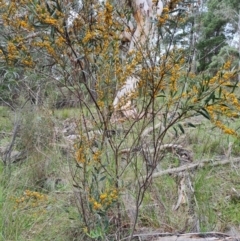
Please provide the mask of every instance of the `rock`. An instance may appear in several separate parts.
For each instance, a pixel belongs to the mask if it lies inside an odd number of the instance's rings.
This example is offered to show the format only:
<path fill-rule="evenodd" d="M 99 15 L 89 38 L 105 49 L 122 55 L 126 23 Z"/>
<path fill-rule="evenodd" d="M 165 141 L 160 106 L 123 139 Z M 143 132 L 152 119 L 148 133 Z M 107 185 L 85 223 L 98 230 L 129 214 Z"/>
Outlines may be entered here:
<path fill-rule="evenodd" d="M 73 135 L 69 135 L 65 137 L 67 140 L 72 141 L 76 141 L 80 139 L 80 135 L 71 134 Z"/>
<path fill-rule="evenodd" d="M 12 151 L 10 155 L 10 162 L 12 163 L 17 162 L 26 158 L 26 152 L 22 151 L 18 151 L 14 150 L 16 151 Z"/>
<path fill-rule="evenodd" d="M 9 156 L 8 150 L 8 146 L 1 146 L 0 148 L 0 152 L 1 160 L 2 158 L 3 162 L 14 163 L 22 160 L 26 158 L 27 154 L 26 156 L 26 151 L 20 151 L 14 150 L 10 152 L 10 154 Z"/>

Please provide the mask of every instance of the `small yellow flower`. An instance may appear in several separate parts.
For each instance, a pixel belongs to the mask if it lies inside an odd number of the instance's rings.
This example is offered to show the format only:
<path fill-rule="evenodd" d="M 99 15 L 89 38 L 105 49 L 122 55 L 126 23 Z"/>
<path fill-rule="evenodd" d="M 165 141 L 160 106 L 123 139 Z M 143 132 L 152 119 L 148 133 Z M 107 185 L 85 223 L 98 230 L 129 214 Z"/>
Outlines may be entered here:
<path fill-rule="evenodd" d="M 89 228 L 85 227 L 84 226 L 83 231 L 85 234 L 88 233 L 88 229 Z"/>
<path fill-rule="evenodd" d="M 229 69 L 231 66 L 231 61 L 228 61 L 224 64 L 223 69 Z"/>
<path fill-rule="evenodd" d="M 82 147 L 81 147 L 76 151 L 75 156 L 76 161 L 80 163 L 84 163 L 85 161 L 85 157 L 84 152 Z"/>
<path fill-rule="evenodd" d="M 93 208 L 96 210 L 98 210 L 102 208 L 102 205 L 96 201 L 93 203 Z"/>
<path fill-rule="evenodd" d="M 105 193 L 104 193 L 100 195 L 100 199 L 103 201 L 107 198 L 107 194 Z"/>
<path fill-rule="evenodd" d="M 236 132 L 233 130 L 229 128 L 224 128 L 224 130 L 223 130 L 225 134 L 232 135 L 236 135 Z"/>

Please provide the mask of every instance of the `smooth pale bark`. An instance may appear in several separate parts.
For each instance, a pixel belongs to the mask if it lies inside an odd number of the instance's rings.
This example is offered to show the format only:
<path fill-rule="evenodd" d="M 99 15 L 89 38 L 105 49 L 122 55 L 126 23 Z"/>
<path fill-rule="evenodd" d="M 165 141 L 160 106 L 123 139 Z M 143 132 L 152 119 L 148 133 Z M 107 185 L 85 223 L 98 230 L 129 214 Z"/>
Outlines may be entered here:
<path fill-rule="evenodd" d="M 132 34 L 127 33 L 123 33 L 123 36 L 130 40 L 130 46 L 128 51 L 130 52 L 134 51 L 135 53 L 141 49 L 144 53 L 144 48 L 148 47 L 149 48 L 154 47 L 154 34 L 156 26 L 155 27 L 152 20 L 155 19 L 162 14 L 163 8 L 163 4 L 161 0 L 158 1 L 157 6 L 153 4 L 152 0 L 133 0 L 132 3 L 133 16 L 136 22 L 137 27 L 134 33 Z M 115 98 L 113 104 L 115 110 L 121 110 L 126 117 L 133 117 L 137 114 L 135 109 L 131 107 L 131 99 L 130 94 L 136 91 L 137 85 L 139 78 L 135 76 L 129 76 L 126 80 L 125 84 L 121 88 L 117 93 Z M 124 106 L 121 106 L 121 99 L 126 98 L 130 100 L 124 102 Z"/>
<path fill-rule="evenodd" d="M 137 114 L 136 110 L 132 107 L 131 102 L 131 98 L 128 96 L 136 90 L 139 79 L 138 78 L 134 76 L 129 76 L 131 77 L 128 77 L 123 87 L 119 90 L 118 91 L 113 103 L 114 108 L 116 109 L 120 109 L 122 112 L 126 117 L 133 117 L 137 115 Z M 122 105 L 121 106 L 121 101 L 125 96 L 124 104 Z"/>
<path fill-rule="evenodd" d="M 151 21 L 162 14 L 163 6 L 162 2 L 161 0 L 159 1 L 157 6 L 152 5 L 152 0 L 136 0 L 134 4 L 133 5 L 134 18 L 136 22 L 137 26 L 137 27 L 133 35 L 130 45 L 129 51 L 136 50 L 136 52 L 138 48 L 143 48 L 147 41 L 152 39 L 154 30 L 154 25 Z"/>
<path fill-rule="evenodd" d="M 159 0 L 157 6 L 153 5 L 152 0 L 134 0 L 132 4 L 133 16 L 136 22 L 137 26 L 135 31 L 133 34 L 126 31 L 122 35 L 127 38 L 130 42 L 129 52 L 135 51 L 139 51 L 140 47 L 143 51 L 146 45 L 153 45 L 154 26 L 155 27 L 152 20 L 161 15 L 163 10 L 163 4 L 161 0 Z M 121 110 L 123 114 L 127 117 L 133 117 L 137 114 L 135 109 L 131 105 L 131 101 L 130 94 L 136 91 L 137 86 L 139 78 L 135 76 L 131 76 L 126 79 L 125 83 L 122 87 L 117 93 L 113 103 L 114 110 Z M 126 101 L 121 107 L 121 99 L 126 98 L 130 100 Z"/>

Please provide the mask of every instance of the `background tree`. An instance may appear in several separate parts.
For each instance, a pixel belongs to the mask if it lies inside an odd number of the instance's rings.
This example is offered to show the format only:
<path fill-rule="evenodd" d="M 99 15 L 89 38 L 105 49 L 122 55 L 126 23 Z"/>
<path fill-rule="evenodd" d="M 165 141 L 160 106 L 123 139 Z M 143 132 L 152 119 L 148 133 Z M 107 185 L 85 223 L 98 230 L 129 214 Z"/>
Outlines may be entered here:
<path fill-rule="evenodd" d="M 238 41 L 240 34 L 240 5 L 238 1 L 230 1 L 226 0 L 225 2 L 224 0 L 221 6 L 222 8 L 223 9 L 219 11 L 219 14 L 224 16 L 228 21 L 229 27 L 232 28 L 232 33 L 233 31 L 235 37 L 235 41 L 234 43 L 232 39 L 230 36 L 230 41 L 232 41 L 231 45 L 233 45 L 237 50 L 238 48 L 238 56 L 240 56 L 240 42 Z M 240 74 L 238 74 L 238 81 L 240 81 Z M 240 63 L 239 61 L 238 68 L 239 70 L 240 68 Z M 225 11 L 223 11 L 224 8 Z"/>
<path fill-rule="evenodd" d="M 198 52 L 199 53 L 198 58 L 199 63 L 198 70 L 199 72 L 208 69 L 209 64 L 211 63 L 211 59 L 213 56 L 218 54 L 221 48 L 222 47 L 227 44 L 226 42 L 226 38 L 224 34 L 225 26 L 227 23 L 227 19 L 217 14 L 216 11 L 220 9 L 220 6 L 219 1 L 211 0 L 206 2 L 207 7 L 206 5 L 207 10 L 203 13 L 202 12 L 202 17 L 200 20 L 201 30 L 197 46 Z"/>

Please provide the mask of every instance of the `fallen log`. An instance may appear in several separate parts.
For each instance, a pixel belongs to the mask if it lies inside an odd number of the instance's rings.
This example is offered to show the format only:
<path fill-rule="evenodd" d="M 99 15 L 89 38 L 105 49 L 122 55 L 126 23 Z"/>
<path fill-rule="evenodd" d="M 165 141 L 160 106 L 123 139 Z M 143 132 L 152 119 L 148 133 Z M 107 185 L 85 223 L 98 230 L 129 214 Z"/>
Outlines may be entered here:
<path fill-rule="evenodd" d="M 162 176 L 168 174 L 178 173 L 184 171 L 192 170 L 197 168 L 201 168 L 208 165 L 212 167 L 217 166 L 223 165 L 240 162 L 240 158 L 232 158 L 230 159 L 224 159 L 219 161 L 215 161 L 211 159 L 209 160 L 202 160 L 198 161 L 195 163 L 188 164 L 175 168 L 173 168 L 165 170 L 152 174 L 153 179 L 154 178 Z"/>
<path fill-rule="evenodd" d="M 145 241 L 194 241 L 239 241 L 240 237 L 232 237 L 227 234 L 218 232 L 195 233 L 176 234 L 168 233 L 167 233 L 150 232 L 148 233 L 133 234 L 133 239 Z M 120 241 L 126 240 L 130 237 L 126 237 Z"/>

